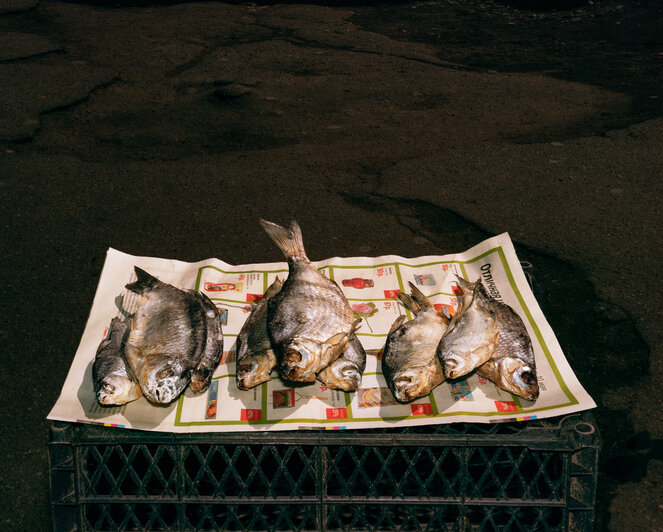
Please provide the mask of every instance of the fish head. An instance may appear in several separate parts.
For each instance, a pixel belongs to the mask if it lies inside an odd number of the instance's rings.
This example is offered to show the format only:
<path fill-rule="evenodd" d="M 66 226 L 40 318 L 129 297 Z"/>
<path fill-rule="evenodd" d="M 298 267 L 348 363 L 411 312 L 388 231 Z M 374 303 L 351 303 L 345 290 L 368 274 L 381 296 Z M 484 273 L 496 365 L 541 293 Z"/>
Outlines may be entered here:
<path fill-rule="evenodd" d="M 269 351 L 265 351 L 242 359 L 237 365 L 236 378 L 238 389 L 247 390 L 269 380 L 270 378 L 270 373 L 274 367 L 276 362 L 273 352 Z"/>
<path fill-rule="evenodd" d="M 358 368 L 356 363 L 342 358 L 335 361 L 326 368 L 321 371 L 318 375 L 318 379 L 322 381 L 328 388 L 339 389 L 346 391 L 353 391 L 358 388 L 362 378 L 362 371 Z"/>
<path fill-rule="evenodd" d="M 452 322 L 438 345 L 438 355 L 441 360 L 445 376 L 451 379 L 459 378 L 469 373 L 489 360 L 495 349 L 499 338 L 499 332 L 493 312 L 485 306 L 480 298 L 475 297 L 468 308 L 464 309 L 460 317 Z M 475 288 L 481 285 L 477 281 Z"/>
<path fill-rule="evenodd" d="M 97 392 L 97 397 L 100 404 L 105 405 L 122 405 L 137 398 L 140 394 L 138 386 L 131 380 L 118 375 L 108 375 L 103 380 Z"/>
<path fill-rule="evenodd" d="M 301 338 L 296 338 L 289 341 L 283 348 L 283 354 L 280 364 L 280 372 L 284 379 L 299 382 L 313 382 L 316 377 L 316 373 L 319 369 L 322 347 L 320 343 L 309 339 Z"/>
<path fill-rule="evenodd" d="M 392 393 L 397 400 L 402 403 L 408 403 L 429 393 L 431 388 L 431 368 L 427 366 L 422 366 L 418 367 L 413 367 L 405 368 L 396 372 L 391 380 L 392 386 Z"/>
<path fill-rule="evenodd" d="M 505 390 L 531 401 L 535 401 L 539 395 L 539 388 L 537 379 L 536 368 L 521 359 L 506 357 L 499 361 L 499 379 Z"/>
<path fill-rule="evenodd" d="M 184 389 L 188 385 L 193 368 L 183 365 L 176 357 L 164 355 L 152 355 L 146 359 L 138 372 L 139 378 L 144 395 L 153 403 L 166 404 L 175 400 Z"/>
<path fill-rule="evenodd" d="M 443 357 L 443 363 L 444 373 L 447 378 L 452 379 L 459 378 L 469 373 L 482 364 L 489 358 L 494 349 L 494 345 L 491 343 L 477 346 L 472 349 L 460 350 L 453 351 Z"/>

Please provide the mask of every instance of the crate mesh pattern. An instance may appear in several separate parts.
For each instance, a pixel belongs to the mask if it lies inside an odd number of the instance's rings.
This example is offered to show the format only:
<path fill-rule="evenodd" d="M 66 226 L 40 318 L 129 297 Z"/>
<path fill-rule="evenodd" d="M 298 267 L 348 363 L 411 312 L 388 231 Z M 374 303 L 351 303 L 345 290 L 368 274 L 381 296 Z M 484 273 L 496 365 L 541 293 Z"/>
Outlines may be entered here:
<path fill-rule="evenodd" d="M 315 431 L 251 433 L 168 434 L 54 422 L 48 444 L 54 530 L 107 531 L 285 530 L 290 531 L 331 530 L 411 531 L 592 530 L 600 439 L 591 413 L 587 412 L 553 419 L 491 425 L 461 424 L 361 431 Z"/>

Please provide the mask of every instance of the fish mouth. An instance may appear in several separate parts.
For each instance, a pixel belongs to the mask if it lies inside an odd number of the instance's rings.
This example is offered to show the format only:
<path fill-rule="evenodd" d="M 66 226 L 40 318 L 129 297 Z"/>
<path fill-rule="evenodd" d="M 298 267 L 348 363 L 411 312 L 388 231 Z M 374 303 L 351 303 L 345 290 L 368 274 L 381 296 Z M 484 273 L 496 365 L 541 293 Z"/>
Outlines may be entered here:
<path fill-rule="evenodd" d="M 125 404 L 131 400 L 132 392 L 133 384 L 125 379 L 117 378 L 115 379 L 107 377 L 104 380 L 97 394 L 97 397 L 100 404 L 105 405 L 112 405 L 116 406 Z"/>
<path fill-rule="evenodd" d="M 462 351 L 454 352 L 443 357 L 442 364 L 445 377 L 451 379 L 456 379 L 465 376 L 489 360 L 495 348 L 495 343 L 489 343 L 481 345 L 470 351 Z"/>
<path fill-rule="evenodd" d="M 450 379 L 455 379 L 463 376 L 473 370 L 475 366 L 471 356 L 464 354 L 452 354 L 445 358 L 443 364 L 445 376 Z"/>
<path fill-rule="evenodd" d="M 180 364 L 172 360 L 165 362 L 156 360 L 145 365 L 142 370 L 143 380 L 143 392 L 146 397 L 154 403 L 165 404 L 172 402 L 181 393 L 188 383 L 188 377 L 193 369 L 183 370 Z"/>
<path fill-rule="evenodd" d="M 270 380 L 270 374 L 271 368 L 268 370 L 256 360 L 252 360 L 249 362 L 244 361 L 240 363 L 237 368 L 237 385 L 239 389 L 247 390 L 265 382 Z"/>
<path fill-rule="evenodd" d="M 501 377 L 503 385 L 512 393 L 530 401 L 537 401 L 539 394 L 539 387 L 535 369 L 519 362 L 514 363 L 507 360 L 504 363 L 504 370 Z M 514 364 L 517 367 L 513 368 Z"/>
<path fill-rule="evenodd" d="M 288 380 L 300 382 L 311 382 L 315 381 L 315 372 L 313 367 L 317 359 L 307 348 L 301 345 L 291 344 L 285 347 L 283 358 L 280 364 L 280 370 L 282 377 Z"/>
<path fill-rule="evenodd" d="M 204 391 L 209 384 L 214 368 L 206 367 L 199 367 L 193 371 L 189 385 L 189 387 L 194 394 L 198 394 Z"/>
<path fill-rule="evenodd" d="M 358 388 L 362 378 L 362 374 L 354 363 L 348 361 L 343 363 L 334 364 L 324 369 L 318 377 L 323 377 L 321 380 L 329 387 L 346 391 L 353 391 Z"/>
<path fill-rule="evenodd" d="M 414 370 L 410 369 L 407 373 L 401 373 L 396 375 L 393 379 L 393 388 L 394 396 L 399 402 L 406 403 L 410 402 L 418 398 L 428 394 L 429 373 L 423 368 Z"/>

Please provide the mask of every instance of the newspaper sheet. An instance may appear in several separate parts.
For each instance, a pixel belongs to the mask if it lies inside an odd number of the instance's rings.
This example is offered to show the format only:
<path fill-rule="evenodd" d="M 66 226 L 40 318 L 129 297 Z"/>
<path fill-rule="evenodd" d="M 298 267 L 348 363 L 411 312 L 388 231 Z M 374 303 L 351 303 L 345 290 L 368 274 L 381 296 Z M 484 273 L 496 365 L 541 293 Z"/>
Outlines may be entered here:
<path fill-rule="evenodd" d="M 367 352 L 367 364 L 360 387 L 355 393 L 327 389 L 321 382 L 294 387 L 285 384 L 274 369 L 271 380 L 245 392 L 237 388 L 235 377 L 235 340 L 250 310 L 277 276 L 287 278 L 287 263 L 230 265 L 215 258 L 195 263 L 147 257 L 136 257 L 109 248 L 90 315 L 60 396 L 49 415 L 48 419 L 157 431 L 182 432 L 255 431 L 311 429 L 353 429 L 464 422 L 486 423 L 550 417 L 593 408 L 595 403 L 577 380 L 533 295 L 507 232 L 489 239 L 464 252 L 452 255 L 405 258 L 398 256 L 331 258 L 314 264 L 341 287 L 362 324 L 357 335 Z M 480 277 L 489 292 L 511 306 L 522 317 L 533 343 L 541 396 L 533 403 L 502 390 L 476 374 L 455 382 L 444 381 L 427 396 L 408 404 L 399 404 L 392 396 L 381 371 L 381 352 L 391 325 L 399 315 L 410 312 L 397 299 L 397 292 L 409 291 L 408 281 L 420 288 L 438 308 L 453 314 L 459 304 L 453 289 L 457 274 L 473 282 Z M 126 313 L 137 296 L 126 290 L 124 285 L 134 280 L 134 265 L 175 286 L 203 291 L 221 311 L 225 352 L 208 390 L 196 396 L 188 390 L 169 406 L 154 406 L 143 397 L 120 407 L 103 407 L 97 402 L 92 383 L 92 367 L 97 347 L 106 336 L 111 319 Z"/>

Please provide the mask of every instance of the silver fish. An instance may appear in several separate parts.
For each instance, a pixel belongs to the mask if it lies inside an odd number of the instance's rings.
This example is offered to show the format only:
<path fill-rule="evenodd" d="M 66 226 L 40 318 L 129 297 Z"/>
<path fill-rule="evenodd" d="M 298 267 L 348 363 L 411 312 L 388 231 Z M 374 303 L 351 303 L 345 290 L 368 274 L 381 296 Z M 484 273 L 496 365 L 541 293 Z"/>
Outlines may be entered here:
<path fill-rule="evenodd" d="M 289 274 L 280 292 L 271 299 L 268 305 L 267 328 L 276 352 L 281 375 L 286 381 L 313 382 L 317 374 L 342 354 L 350 338 L 361 321 L 355 318 L 351 307 L 338 285 L 320 273 L 306 256 L 300 226 L 293 220 L 289 229 L 264 220 L 260 220 L 264 229 L 284 254 L 288 262 Z"/>
<path fill-rule="evenodd" d="M 359 388 L 364 370 L 366 365 L 366 353 L 362 345 L 355 334 L 352 334 L 345 350 L 342 355 L 317 374 L 317 379 L 322 382 L 330 389 L 338 389 L 346 391 L 354 391 Z"/>
<path fill-rule="evenodd" d="M 436 353 L 438 345 L 449 324 L 449 320 L 442 314 L 438 312 L 422 292 L 410 282 L 411 295 L 399 293 L 398 296 L 402 303 L 416 315 L 412 320 L 405 322 L 407 316 L 401 315 L 392 325 L 387 338 L 382 359 L 382 371 L 394 397 L 400 402 L 407 403 L 426 395 L 445 379 L 443 369 Z"/>
<path fill-rule="evenodd" d="M 99 345 L 92 368 L 94 389 L 99 403 L 103 405 L 123 405 L 138 398 L 143 394 L 131 370 L 128 366 L 123 355 L 124 342 L 128 326 L 127 322 L 118 318 L 112 318 L 107 336 Z"/>
<path fill-rule="evenodd" d="M 491 303 L 491 309 L 494 314 L 499 333 L 497 344 L 489 360 L 477 368 L 477 373 L 491 381 L 500 388 L 531 401 L 535 401 L 539 395 L 539 390 L 534 353 L 531 340 L 522 320 L 511 307 L 499 301 L 493 299 Z"/>
<path fill-rule="evenodd" d="M 223 336 L 219 311 L 212 301 L 204 293 L 198 292 L 202 300 L 203 310 L 205 313 L 207 329 L 206 336 L 206 345 L 201 358 L 193 372 L 189 386 L 194 395 L 200 393 L 207 389 L 210 383 L 214 372 L 218 366 L 223 354 Z"/>
<path fill-rule="evenodd" d="M 126 285 L 127 289 L 140 295 L 137 309 L 130 319 L 130 329 L 124 352 L 125 357 L 138 381 L 145 396 L 154 403 L 166 404 L 176 399 L 191 381 L 192 374 L 202 361 L 201 374 L 207 374 L 217 356 L 218 340 L 208 342 L 208 320 L 219 320 L 218 310 L 200 292 L 180 289 L 161 281 L 135 266 L 137 281 Z M 217 315 L 208 318 L 208 313 Z M 204 375 L 200 381 L 206 381 Z"/>
<path fill-rule="evenodd" d="M 269 380 L 271 372 L 276 365 L 277 361 L 267 330 L 267 316 L 268 302 L 282 289 L 283 281 L 277 277 L 267 290 L 262 298 L 255 304 L 237 337 L 237 366 L 236 381 L 239 389 L 247 390 Z"/>
<path fill-rule="evenodd" d="M 445 376 L 451 379 L 459 378 L 469 373 L 490 359 L 498 340 L 498 327 L 492 309 L 491 299 L 485 290 L 480 279 L 475 283 L 470 283 L 459 277 L 458 282 L 463 292 L 459 299 L 460 303 L 458 311 L 453 317 L 446 332 L 440 341 L 437 351 L 443 367 Z"/>
<path fill-rule="evenodd" d="M 442 360 L 447 378 L 459 378 L 476 369 L 477 374 L 488 379 L 502 389 L 526 399 L 534 401 L 538 398 L 539 390 L 533 349 L 530 337 L 522 320 L 510 306 L 488 295 L 479 278 L 474 284 L 458 278 L 458 282 L 463 292 L 460 308 L 450 325 L 449 329 L 441 341 L 437 351 Z"/>

